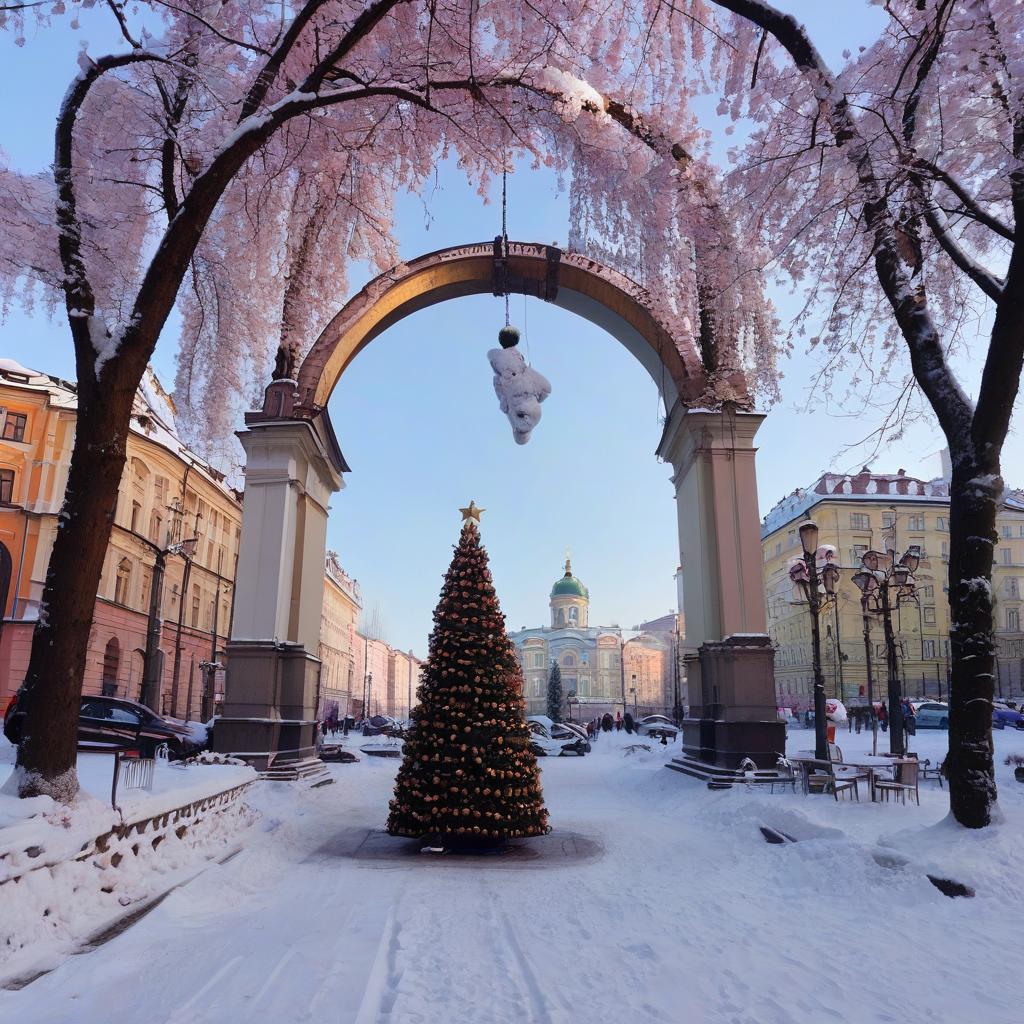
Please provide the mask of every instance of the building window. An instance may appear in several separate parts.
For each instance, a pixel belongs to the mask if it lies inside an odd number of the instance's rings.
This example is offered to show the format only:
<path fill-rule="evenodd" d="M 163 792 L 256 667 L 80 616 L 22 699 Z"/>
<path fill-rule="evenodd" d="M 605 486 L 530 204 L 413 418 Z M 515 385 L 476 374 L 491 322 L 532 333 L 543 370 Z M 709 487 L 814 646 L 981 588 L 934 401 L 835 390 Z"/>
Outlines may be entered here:
<path fill-rule="evenodd" d="M 159 545 L 161 542 L 161 536 L 162 518 L 156 510 L 151 513 L 150 524 L 150 528 L 149 532 L 150 538 L 154 543 Z"/>
<path fill-rule="evenodd" d="M 775 548 L 775 555 L 777 556 L 781 554 L 782 549 L 782 545 L 781 541 L 776 543 Z"/>
<path fill-rule="evenodd" d="M 862 564 L 862 559 L 868 549 L 867 545 L 857 544 L 851 548 L 851 563 L 858 566 Z"/>
<path fill-rule="evenodd" d="M 895 515 L 891 512 L 882 512 L 882 522 L 881 524 L 883 529 L 892 529 L 895 524 Z"/>
<path fill-rule="evenodd" d="M 569 624 L 574 625 L 578 623 L 578 607 L 572 606 L 569 610 Z"/>
<path fill-rule="evenodd" d="M 1015 577 L 1010 577 L 1006 579 L 1004 586 L 1004 591 L 1007 596 L 1013 598 L 1019 598 L 1020 594 L 1019 578 Z"/>
<path fill-rule="evenodd" d="M 925 515 L 913 515 L 908 518 L 907 525 L 907 529 L 911 531 L 925 531 Z"/>
<path fill-rule="evenodd" d="M 133 500 L 131 508 L 131 517 L 130 528 L 133 533 L 138 531 L 139 523 L 141 516 L 141 506 L 139 502 Z"/>
<path fill-rule="evenodd" d="M 1024 523 L 1021 523 L 1018 528 L 1018 535 L 1024 539 Z"/>
<path fill-rule="evenodd" d="M 1002 538 L 1006 539 L 1010 539 L 1012 535 L 1011 528 L 1009 524 L 1003 524 L 1001 527 L 1001 534 Z"/>
<path fill-rule="evenodd" d="M 941 545 L 941 555 L 942 559 L 948 560 L 949 554 L 948 546 L 948 542 L 942 540 Z"/>
<path fill-rule="evenodd" d="M 922 655 L 923 659 L 936 659 L 936 640 L 923 640 Z"/>
<path fill-rule="evenodd" d="M 13 491 L 15 476 L 14 471 L 9 469 L 0 469 L 0 503 L 5 504 L 11 504 L 13 499 Z"/>
<path fill-rule="evenodd" d="M 201 599 L 199 585 L 194 585 L 192 591 L 192 601 L 191 624 L 194 627 L 198 627 L 201 607 Z"/>
<path fill-rule="evenodd" d="M 1001 553 L 1003 565 L 1012 565 L 1012 550 L 1008 547 L 1003 547 Z"/>
<path fill-rule="evenodd" d="M 936 618 L 935 607 L 925 607 L 923 610 L 923 619 L 926 624 L 935 624 Z"/>
<path fill-rule="evenodd" d="M 19 442 L 23 441 L 26 429 L 27 417 L 25 414 L 8 412 L 4 423 L 2 435 L 3 439 Z"/>
<path fill-rule="evenodd" d="M 867 531 L 871 529 L 870 515 L 866 513 L 851 513 L 850 520 L 851 528 L 855 530 Z"/>
<path fill-rule="evenodd" d="M 570 652 L 564 654 L 562 661 L 563 666 L 567 668 L 571 668 L 576 666 L 576 660 L 575 655 Z"/>
<path fill-rule="evenodd" d="M 1020 629 L 1020 614 L 1018 608 L 1007 609 L 1006 616 L 1006 630 L 1012 632 L 1018 632 Z"/>
<path fill-rule="evenodd" d="M 940 531 L 945 531 L 947 528 L 946 521 L 945 517 L 939 516 L 936 520 L 936 529 Z"/>
<path fill-rule="evenodd" d="M 918 596 L 924 598 L 932 598 L 934 595 L 934 587 L 930 585 L 918 587 L 917 590 Z"/>
<path fill-rule="evenodd" d="M 104 651 L 102 675 L 102 696 L 116 696 L 120 653 L 118 640 L 112 637 L 107 643 Z"/>
<path fill-rule="evenodd" d="M 131 563 L 128 558 L 122 558 L 118 565 L 115 583 L 114 600 L 116 604 L 126 605 L 128 604 L 132 568 Z"/>

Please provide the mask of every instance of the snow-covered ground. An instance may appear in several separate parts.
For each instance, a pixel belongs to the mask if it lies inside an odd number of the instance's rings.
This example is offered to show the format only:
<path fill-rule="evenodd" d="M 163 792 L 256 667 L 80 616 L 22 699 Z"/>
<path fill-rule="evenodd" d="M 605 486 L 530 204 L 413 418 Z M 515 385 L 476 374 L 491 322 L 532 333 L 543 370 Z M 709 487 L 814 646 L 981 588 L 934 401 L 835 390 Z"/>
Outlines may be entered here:
<path fill-rule="evenodd" d="M 18 800 L 13 772 L 14 749 L 0 736 L 0 986 L 52 968 L 95 936 L 203 869 L 211 859 L 231 855 L 254 816 L 240 799 L 212 810 L 204 805 L 207 799 L 256 781 L 256 772 L 244 765 L 180 766 L 157 760 L 151 787 L 145 790 L 119 786 L 116 809 L 111 806 L 112 755 L 80 752 L 78 759 L 80 794 L 71 806 L 60 805 L 47 797 Z M 193 812 L 180 820 L 169 812 L 193 804 Z M 126 834 L 124 824 L 137 826 Z"/>
<path fill-rule="evenodd" d="M 281 783 L 259 784 L 252 799 L 262 814 L 239 856 L 205 871 L 121 935 L 15 992 L 0 992 L 0 1018 L 28 1024 L 130 1020 L 201 1023 L 230 1020 L 372 1024 L 633 1024 L 637 1022 L 732 1024 L 919 1022 L 1020 1023 L 1019 940 L 1024 898 L 1017 868 L 1024 831 L 1024 789 L 1000 761 L 1009 750 L 1024 752 L 1024 733 L 996 732 L 1001 823 L 971 834 L 946 822 L 947 798 L 933 782 L 923 787 L 921 808 L 743 791 L 714 792 L 661 766 L 672 747 L 623 756 L 624 736 L 603 737 L 589 757 L 543 760 L 545 794 L 556 829 L 582 833 L 603 845 L 603 855 L 594 859 L 507 864 L 424 856 L 376 861 L 341 855 L 352 836 L 383 825 L 397 761 L 365 758 L 360 764 L 331 766 L 338 785 L 302 791 Z M 975 899 L 948 899 L 925 879 L 925 869 L 975 886 Z M 904 851 L 912 866 L 882 868 L 873 857 L 881 842 Z M 770 847 L 757 832 L 761 822 L 783 828 L 801 841 Z M 922 757 L 941 756 L 946 735 L 919 733 L 914 744 Z M 846 755 L 870 746 L 870 737 L 840 735 Z M 811 732 L 792 733 L 791 750 L 809 746 Z"/>

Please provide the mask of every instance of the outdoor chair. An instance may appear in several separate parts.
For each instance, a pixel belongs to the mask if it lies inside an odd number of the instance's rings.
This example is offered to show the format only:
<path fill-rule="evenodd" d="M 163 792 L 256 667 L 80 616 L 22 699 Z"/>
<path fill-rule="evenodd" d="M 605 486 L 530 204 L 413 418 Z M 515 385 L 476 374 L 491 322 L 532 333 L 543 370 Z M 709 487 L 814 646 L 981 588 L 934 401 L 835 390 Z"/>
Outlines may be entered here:
<path fill-rule="evenodd" d="M 836 769 L 843 767 L 828 761 L 801 761 L 803 789 L 806 796 L 812 793 L 831 793 L 838 803 L 840 793 L 852 791 L 859 803 L 859 780 L 864 777 L 861 773 L 837 772 Z"/>
<path fill-rule="evenodd" d="M 914 760 L 895 765 L 894 778 L 890 780 L 882 778 L 876 780 L 874 788 L 876 792 L 884 795 L 884 799 L 888 801 L 890 794 L 898 794 L 905 806 L 908 791 L 913 793 L 919 806 L 919 784 L 920 764 Z"/>
<path fill-rule="evenodd" d="M 921 780 L 925 781 L 932 780 L 938 781 L 940 788 L 944 788 L 944 779 L 943 775 L 944 765 L 944 760 L 932 767 L 930 759 L 925 759 L 921 764 L 919 776 Z"/>
<path fill-rule="evenodd" d="M 783 757 L 780 757 L 777 762 L 776 769 L 776 776 L 770 780 L 770 792 L 774 793 L 774 789 L 776 785 L 783 787 L 789 786 L 795 795 L 796 789 L 797 776 L 793 764 Z"/>

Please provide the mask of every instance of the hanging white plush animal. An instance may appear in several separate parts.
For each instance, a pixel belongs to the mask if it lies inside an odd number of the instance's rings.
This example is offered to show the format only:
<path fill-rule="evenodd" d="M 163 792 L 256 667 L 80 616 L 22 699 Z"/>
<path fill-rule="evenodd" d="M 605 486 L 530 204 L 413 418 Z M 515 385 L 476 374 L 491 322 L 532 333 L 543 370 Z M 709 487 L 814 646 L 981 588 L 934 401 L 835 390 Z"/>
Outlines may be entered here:
<path fill-rule="evenodd" d="M 551 385 L 544 376 L 526 364 L 525 359 L 515 346 L 518 341 L 518 332 L 513 328 L 505 327 L 499 334 L 499 339 L 503 347 L 488 351 L 488 358 L 494 373 L 493 383 L 501 411 L 507 415 L 512 426 L 514 438 L 517 444 L 526 444 L 541 417 L 540 403 L 544 401 L 551 392 Z"/>

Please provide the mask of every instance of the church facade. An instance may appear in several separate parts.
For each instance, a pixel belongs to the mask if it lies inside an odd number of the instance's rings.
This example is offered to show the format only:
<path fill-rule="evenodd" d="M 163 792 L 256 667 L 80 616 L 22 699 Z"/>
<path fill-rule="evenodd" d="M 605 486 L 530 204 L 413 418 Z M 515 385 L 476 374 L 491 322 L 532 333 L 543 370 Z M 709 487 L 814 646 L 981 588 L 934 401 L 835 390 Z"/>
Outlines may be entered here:
<path fill-rule="evenodd" d="M 557 662 L 561 671 L 563 697 L 573 696 L 572 717 L 586 719 L 600 712 L 622 710 L 626 686 L 623 671 L 623 634 L 619 626 L 593 627 L 589 625 L 589 591 L 572 572 L 571 563 L 567 557 L 564 575 L 554 583 L 550 595 L 550 625 L 510 633 L 523 669 L 525 698 L 528 715 L 546 713 L 548 681 L 552 662 Z"/>

